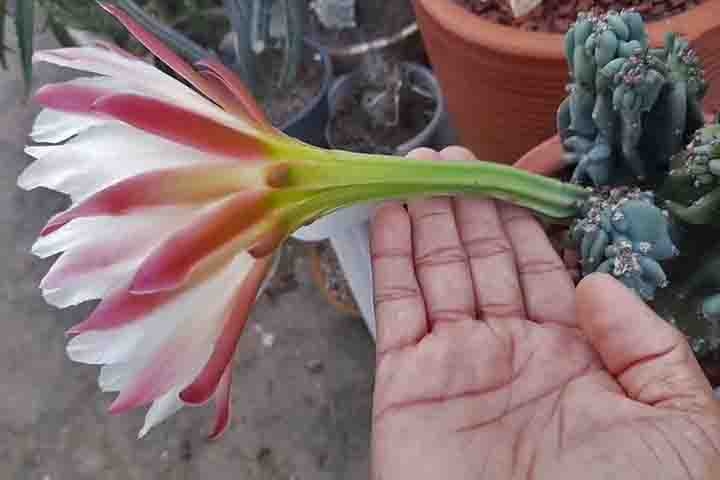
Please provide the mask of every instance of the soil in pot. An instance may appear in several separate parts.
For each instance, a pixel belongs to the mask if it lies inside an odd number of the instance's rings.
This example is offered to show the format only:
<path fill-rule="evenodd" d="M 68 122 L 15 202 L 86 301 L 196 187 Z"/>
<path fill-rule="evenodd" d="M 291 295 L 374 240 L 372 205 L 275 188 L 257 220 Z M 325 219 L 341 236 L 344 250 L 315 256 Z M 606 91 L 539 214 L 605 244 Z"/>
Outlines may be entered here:
<path fill-rule="evenodd" d="M 532 31 L 539 31 L 564 34 L 575 19 L 579 11 L 587 11 L 594 8 L 599 12 L 605 12 L 611 10 L 633 9 L 641 13 L 647 22 L 657 21 L 683 12 L 692 8 L 707 0 L 603 0 L 599 1 L 591 0 L 545 0 L 529 14 L 522 18 L 514 18 L 508 0 L 453 0 L 461 5 L 493 22 Z"/>
<path fill-rule="evenodd" d="M 342 47 L 393 35 L 414 22 L 414 13 L 410 0 L 357 0 L 356 5 L 355 18 L 357 27 L 348 29 L 334 30 L 325 28 L 312 10 L 308 8 L 308 36 L 316 42 L 322 45 L 330 45 L 338 47 Z"/>
<path fill-rule="evenodd" d="M 370 153 L 393 154 L 399 146 L 416 136 L 429 124 L 437 106 L 436 100 L 419 86 L 413 85 L 407 75 L 398 92 L 396 115 L 393 126 L 388 126 L 388 122 L 378 122 L 375 115 L 369 114 L 367 104 L 373 101 L 373 95 L 380 95 L 385 92 L 378 92 L 375 87 L 361 77 L 353 84 L 351 93 L 338 99 L 335 112 L 330 121 L 329 132 L 329 141 L 333 147 L 357 152 Z M 395 113 L 388 111 L 387 116 L 393 117 Z"/>
<path fill-rule="evenodd" d="M 284 58 L 282 52 L 276 49 L 267 49 L 258 59 L 257 69 L 259 81 L 257 94 L 266 113 L 273 124 L 277 126 L 282 126 L 316 97 L 322 89 L 324 77 L 324 67 L 320 54 L 307 47 L 304 51 L 304 58 L 300 64 L 297 78 L 292 84 L 286 87 L 281 87 L 278 80 L 282 72 Z"/>

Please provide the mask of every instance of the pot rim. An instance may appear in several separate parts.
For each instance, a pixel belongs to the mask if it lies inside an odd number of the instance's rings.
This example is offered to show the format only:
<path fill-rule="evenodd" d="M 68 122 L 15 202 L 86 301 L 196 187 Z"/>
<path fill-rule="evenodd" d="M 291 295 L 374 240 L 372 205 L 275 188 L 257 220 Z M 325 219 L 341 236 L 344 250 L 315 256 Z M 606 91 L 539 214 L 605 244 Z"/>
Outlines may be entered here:
<path fill-rule="evenodd" d="M 413 0 L 415 7 L 434 19 L 442 28 L 444 35 L 460 37 L 470 43 L 484 46 L 500 53 L 516 56 L 524 56 L 542 59 L 555 59 L 564 58 L 562 33 L 532 32 L 495 23 L 469 11 L 452 0 Z M 673 30 L 691 42 L 701 37 L 711 29 L 720 27 L 720 1 L 709 0 L 682 13 L 660 20 L 647 23 L 648 33 L 652 44 L 661 44 L 665 32 Z"/>
<path fill-rule="evenodd" d="M 307 35 L 305 40 L 318 47 L 325 49 L 331 56 L 342 57 L 352 57 L 362 55 L 384 49 L 395 45 L 419 32 L 419 28 L 416 22 L 412 22 L 400 29 L 396 32 L 390 35 L 377 37 L 371 40 L 358 42 L 342 47 L 334 47 L 321 42 L 311 36 Z"/>

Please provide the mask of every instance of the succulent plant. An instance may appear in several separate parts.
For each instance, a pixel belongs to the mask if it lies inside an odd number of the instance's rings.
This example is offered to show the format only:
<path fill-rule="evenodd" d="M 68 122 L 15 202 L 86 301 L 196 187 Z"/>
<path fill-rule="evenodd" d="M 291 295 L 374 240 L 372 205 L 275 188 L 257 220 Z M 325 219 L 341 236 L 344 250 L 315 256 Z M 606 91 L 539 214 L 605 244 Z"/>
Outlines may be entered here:
<path fill-rule="evenodd" d="M 665 187 L 668 197 L 667 206 L 676 217 L 689 224 L 717 224 L 720 219 L 720 149 L 720 124 L 712 124 L 697 130 L 691 141 L 685 149 L 674 156 L 672 160 L 673 167 L 668 176 Z"/>
<path fill-rule="evenodd" d="M 600 190 L 586 200 L 581 208 L 581 216 L 571 228 L 571 238 L 579 244 L 583 273 L 587 274 L 596 271 L 612 274 L 627 286 L 633 289 L 645 300 L 653 300 L 657 288 L 666 286 L 668 282 L 666 274 L 658 262 L 669 259 L 677 255 L 678 251 L 671 238 L 670 227 L 666 213 L 655 205 L 653 193 L 630 187 L 614 187 Z"/>
<path fill-rule="evenodd" d="M 637 182 L 652 184 L 666 173 L 672 155 L 680 151 L 690 133 L 703 124 L 700 102 L 706 90 L 703 74 L 696 55 L 686 41 L 673 34 L 666 35 L 664 48 L 650 48 L 644 23 L 639 13 L 629 10 L 620 12 L 612 11 L 603 14 L 581 13 L 565 37 L 565 52 L 570 70 L 569 94 L 559 107 L 557 118 L 558 130 L 564 145 L 566 163 L 574 165 L 573 182 L 602 186 L 624 183 L 629 178 Z"/>
<path fill-rule="evenodd" d="M 572 182 L 584 185 L 593 192 L 581 205 L 579 217 L 571 224 L 568 235 L 579 254 L 583 276 L 597 271 L 611 274 L 652 305 L 656 312 L 685 332 L 694 351 L 700 356 L 713 355 L 720 359 L 720 184 L 720 123 L 705 126 L 701 105 L 707 86 L 699 59 L 686 41 L 673 33 L 667 33 L 661 48 L 650 47 L 642 17 L 633 11 L 611 12 L 604 14 L 582 13 L 565 36 L 565 51 L 570 71 L 568 94 L 558 109 L 557 126 L 564 148 L 564 160 L 572 168 Z"/>
<path fill-rule="evenodd" d="M 234 33 L 233 44 L 234 56 L 233 67 L 255 94 L 259 96 L 258 87 L 259 76 L 263 73 L 258 71 L 257 57 L 264 52 L 275 43 L 282 43 L 283 65 L 279 81 L 280 87 L 287 87 L 295 81 L 303 58 L 305 21 L 307 6 L 305 0 L 223 0 Z"/>

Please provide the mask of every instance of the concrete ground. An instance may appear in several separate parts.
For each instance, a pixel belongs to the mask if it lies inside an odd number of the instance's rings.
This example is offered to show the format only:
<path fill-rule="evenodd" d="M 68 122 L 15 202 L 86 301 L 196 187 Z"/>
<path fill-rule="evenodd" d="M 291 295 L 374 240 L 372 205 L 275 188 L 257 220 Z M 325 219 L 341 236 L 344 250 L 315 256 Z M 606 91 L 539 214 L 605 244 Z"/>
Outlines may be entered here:
<path fill-rule="evenodd" d="M 0 480 L 68 480 L 271 479 L 294 480 L 367 479 L 374 346 L 361 320 L 340 314 L 327 304 L 311 281 L 303 245 L 290 245 L 282 265 L 279 279 L 257 305 L 235 361 L 232 425 L 221 440 L 211 443 L 204 440 L 212 420 L 212 408 L 187 408 L 140 440 L 135 439 L 145 412 L 111 416 L 105 411 L 114 396 L 99 392 L 96 383 L 97 368 L 69 362 L 64 351 L 64 330 L 85 317 L 91 305 L 60 311 L 44 303 L 37 285 L 51 263 L 31 257 L 28 250 L 48 216 L 66 206 L 67 199 L 48 191 L 23 192 L 14 185 L 19 173 L 30 160 L 22 151 L 36 108 L 21 103 L 23 87 L 15 69 L 0 73 L 0 256 L 4 270 L 0 281 Z M 68 77 L 56 68 L 40 65 L 36 72 L 35 86 Z M 52 46 L 52 40 L 41 35 L 40 46 Z"/>

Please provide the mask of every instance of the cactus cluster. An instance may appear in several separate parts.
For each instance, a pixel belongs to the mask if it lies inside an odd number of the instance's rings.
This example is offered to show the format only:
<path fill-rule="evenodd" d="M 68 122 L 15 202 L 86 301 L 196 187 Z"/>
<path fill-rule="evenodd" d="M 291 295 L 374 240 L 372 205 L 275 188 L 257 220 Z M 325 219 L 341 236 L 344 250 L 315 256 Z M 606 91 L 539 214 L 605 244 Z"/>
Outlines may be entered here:
<path fill-rule="evenodd" d="M 613 187 L 599 190 L 586 201 L 581 209 L 581 218 L 576 221 L 570 231 L 571 236 L 580 246 L 583 273 L 587 274 L 596 271 L 612 274 L 627 286 L 633 289 L 645 300 L 653 300 L 657 288 L 666 286 L 668 282 L 666 274 L 658 262 L 677 256 L 678 250 L 671 239 L 670 228 L 666 212 L 655 206 L 654 193 L 631 187 Z"/>
<path fill-rule="evenodd" d="M 565 161 L 574 166 L 573 181 L 601 186 L 623 183 L 629 178 L 636 182 L 651 183 L 667 171 L 670 157 L 681 149 L 690 133 L 703 124 L 700 102 L 707 88 L 697 57 L 686 41 L 673 34 L 667 34 L 663 48 L 650 48 L 644 23 L 639 13 L 629 10 L 620 12 L 612 11 L 600 15 L 593 12 L 580 14 L 565 36 L 565 52 L 570 71 L 569 94 L 560 106 L 557 116 L 558 129 L 566 152 Z"/>
<path fill-rule="evenodd" d="M 708 88 L 699 59 L 686 40 L 668 32 L 661 47 L 651 47 L 642 17 L 634 11 L 610 12 L 601 14 L 583 12 L 565 35 L 565 51 L 570 71 L 568 94 L 558 109 L 557 128 L 564 147 L 564 161 L 572 168 L 571 181 L 585 186 L 594 193 L 581 205 L 579 217 L 570 227 L 569 238 L 579 253 L 583 276 L 597 271 L 611 274 L 651 304 L 657 312 L 685 332 L 698 356 L 720 355 L 720 177 L 720 123 L 704 125 L 701 101 Z"/>
<path fill-rule="evenodd" d="M 671 170 L 666 181 L 665 189 L 669 198 L 667 203 L 670 211 L 678 218 L 687 223 L 697 225 L 716 223 L 720 218 L 720 124 L 712 124 L 697 130 L 686 148 L 673 157 Z"/>

